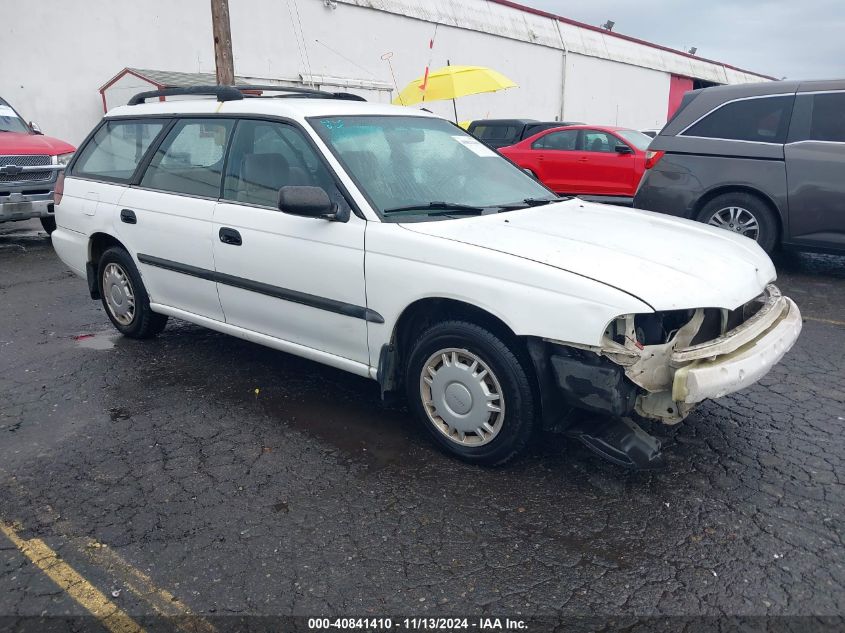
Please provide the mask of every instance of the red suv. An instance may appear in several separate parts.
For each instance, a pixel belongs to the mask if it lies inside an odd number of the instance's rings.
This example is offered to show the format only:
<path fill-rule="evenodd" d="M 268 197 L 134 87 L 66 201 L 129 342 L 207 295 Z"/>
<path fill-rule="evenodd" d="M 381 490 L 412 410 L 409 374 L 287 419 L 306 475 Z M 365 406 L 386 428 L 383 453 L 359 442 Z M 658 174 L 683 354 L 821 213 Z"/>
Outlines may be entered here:
<path fill-rule="evenodd" d="M 0 98 L 0 222 L 23 220 L 38 217 L 48 234 L 53 232 L 56 226 L 53 210 L 53 195 L 58 174 L 70 160 L 75 148 L 66 142 L 43 135 L 35 125 L 26 122 L 7 102 Z"/>
<path fill-rule="evenodd" d="M 646 166 L 646 151 L 652 139 L 638 131 L 615 127 L 579 125 L 553 128 L 534 135 L 517 144 L 499 149 L 500 153 L 531 173 L 548 187 L 559 194 L 576 194 L 622 202 L 631 203 Z"/>

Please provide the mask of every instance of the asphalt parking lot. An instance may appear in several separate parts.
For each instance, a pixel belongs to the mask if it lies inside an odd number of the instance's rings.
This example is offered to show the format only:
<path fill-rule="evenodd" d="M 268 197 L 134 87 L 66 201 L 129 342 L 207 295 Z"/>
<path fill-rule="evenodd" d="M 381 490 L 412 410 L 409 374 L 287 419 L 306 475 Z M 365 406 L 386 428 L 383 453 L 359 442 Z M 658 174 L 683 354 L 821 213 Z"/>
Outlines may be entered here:
<path fill-rule="evenodd" d="M 582 447 L 552 435 L 543 436 L 525 459 L 498 471 L 468 466 L 438 453 L 403 410 L 382 407 L 376 383 L 175 320 L 157 340 L 139 342 L 116 337 L 99 303 L 87 299 L 85 282 L 67 272 L 36 223 L 0 224 L 0 526 L 0 616 L 74 615 L 85 612 L 62 584 L 59 569 L 71 569 L 125 614 L 270 615 L 508 614 L 581 615 L 845 615 L 845 257 L 788 254 L 777 257 L 781 289 L 796 300 L 807 320 L 797 346 L 772 373 L 751 389 L 703 406 L 680 426 L 650 429 L 664 441 L 669 469 L 656 473 L 632 473 L 601 462 Z M 26 555 L 34 548 L 53 553 L 61 565 L 48 574 Z"/>

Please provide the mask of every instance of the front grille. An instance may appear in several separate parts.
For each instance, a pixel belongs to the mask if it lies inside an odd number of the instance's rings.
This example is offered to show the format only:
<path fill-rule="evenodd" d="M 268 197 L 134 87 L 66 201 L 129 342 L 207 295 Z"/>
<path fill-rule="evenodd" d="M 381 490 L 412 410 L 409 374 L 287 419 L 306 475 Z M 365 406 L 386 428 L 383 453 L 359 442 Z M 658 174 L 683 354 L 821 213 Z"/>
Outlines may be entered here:
<path fill-rule="evenodd" d="M 0 167 L 8 165 L 13 165 L 24 167 L 47 165 L 51 164 L 51 155 L 2 155 L 0 158 Z M 0 174 L 0 183 L 15 183 L 34 182 L 50 180 L 54 173 L 51 169 L 42 171 L 29 171 L 14 175 Z"/>

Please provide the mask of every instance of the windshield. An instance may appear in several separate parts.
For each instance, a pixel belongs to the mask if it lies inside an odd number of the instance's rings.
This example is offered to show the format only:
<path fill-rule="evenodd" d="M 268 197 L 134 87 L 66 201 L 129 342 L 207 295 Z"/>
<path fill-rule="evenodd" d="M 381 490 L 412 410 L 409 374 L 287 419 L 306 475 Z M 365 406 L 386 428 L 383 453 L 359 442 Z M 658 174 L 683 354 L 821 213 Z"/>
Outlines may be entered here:
<path fill-rule="evenodd" d="M 557 199 L 554 194 L 521 170 L 473 137 L 445 120 L 433 118 L 412 116 L 349 116 L 310 119 L 311 124 L 341 162 L 382 218 L 392 221 L 445 219 L 475 213 L 500 210 L 504 207 L 527 206 L 526 201 L 536 202 Z"/>
<path fill-rule="evenodd" d="M 638 149 L 644 151 L 646 150 L 653 139 L 645 134 L 641 132 L 633 130 L 620 130 L 616 133 L 629 143 Z"/>
<path fill-rule="evenodd" d="M 10 106 L 4 103 L 0 102 L 0 132 L 8 132 L 31 133 L 28 127 L 24 122 Z"/>

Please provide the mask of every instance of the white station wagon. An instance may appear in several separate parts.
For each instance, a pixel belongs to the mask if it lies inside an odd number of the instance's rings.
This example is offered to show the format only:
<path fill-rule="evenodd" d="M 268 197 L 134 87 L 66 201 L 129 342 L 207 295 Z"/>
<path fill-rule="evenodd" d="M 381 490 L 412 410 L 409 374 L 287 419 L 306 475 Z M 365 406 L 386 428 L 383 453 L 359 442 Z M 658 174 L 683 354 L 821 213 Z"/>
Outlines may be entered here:
<path fill-rule="evenodd" d="M 88 281 L 91 298 L 100 298 L 111 321 L 126 336 L 145 339 L 162 331 L 171 316 L 378 380 L 384 395 L 405 392 L 411 409 L 441 447 L 467 461 L 498 465 L 521 452 L 540 425 L 564 431 L 615 462 L 643 469 L 661 464 L 660 444 L 633 421 L 638 417 L 674 424 L 684 419 L 698 403 L 745 388 L 766 374 L 794 344 L 802 327 L 798 307 L 772 284 L 776 276 L 772 262 L 753 240 L 711 227 L 658 214 L 559 198 L 520 169 L 454 125 L 427 112 L 367 103 L 349 94 L 264 87 L 262 97 L 220 86 L 142 93 L 109 113 L 81 146 L 56 189 L 54 247 L 63 262 Z M 175 95 L 181 99 L 146 103 L 144 99 Z"/>

